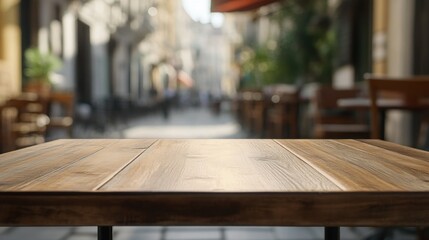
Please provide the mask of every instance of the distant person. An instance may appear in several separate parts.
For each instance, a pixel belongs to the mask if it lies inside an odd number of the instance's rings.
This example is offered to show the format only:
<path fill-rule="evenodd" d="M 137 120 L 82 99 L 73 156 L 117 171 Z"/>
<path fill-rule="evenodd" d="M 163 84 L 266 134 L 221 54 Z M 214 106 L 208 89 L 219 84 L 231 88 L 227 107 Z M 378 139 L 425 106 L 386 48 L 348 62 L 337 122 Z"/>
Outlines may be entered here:
<path fill-rule="evenodd" d="M 172 101 L 174 97 L 174 91 L 170 88 L 168 88 L 164 90 L 164 96 L 162 104 L 162 110 L 164 119 L 166 119 L 167 120 L 169 118 Z"/>
<path fill-rule="evenodd" d="M 164 119 L 168 119 L 170 114 L 170 111 L 173 99 L 175 95 L 176 79 L 176 72 L 172 65 L 167 62 L 164 62 L 161 69 L 163 89 L 163 97 L 161 105 L 163 115 Z"/>

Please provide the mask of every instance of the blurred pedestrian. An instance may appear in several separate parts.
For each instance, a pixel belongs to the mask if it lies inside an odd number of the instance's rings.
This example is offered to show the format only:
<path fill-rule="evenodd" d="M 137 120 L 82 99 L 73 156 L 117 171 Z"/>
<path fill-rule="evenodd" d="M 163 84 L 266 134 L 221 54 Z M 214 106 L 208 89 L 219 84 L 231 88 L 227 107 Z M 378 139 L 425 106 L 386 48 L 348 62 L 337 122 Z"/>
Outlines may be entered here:
<path fill-rule="evenodd" d="M 169 118 L 172 101 L 173 100 L 175 96 L 176 86 L 176 72 L 173 66 L 166 60 L 165 59 L 162 63 L 161 68 L 161 72 L 163 88 L 163 97 L 161 105 L 163 115 L 164 119 L 168 119 Z"/>

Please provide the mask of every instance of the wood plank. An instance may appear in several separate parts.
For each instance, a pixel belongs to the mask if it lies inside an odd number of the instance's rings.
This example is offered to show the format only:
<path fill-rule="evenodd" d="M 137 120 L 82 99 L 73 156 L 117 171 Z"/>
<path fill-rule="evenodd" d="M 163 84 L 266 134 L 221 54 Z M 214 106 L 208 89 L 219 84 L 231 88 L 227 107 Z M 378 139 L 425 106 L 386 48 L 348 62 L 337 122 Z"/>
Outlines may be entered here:
<path fill-rule="evenodd" d="M 120 139 L 119 142 L 113 144 L 111 145 L 115 147 L 126 148 L 142 149 L 146 149 L 148 148 L 158 140 L 155 139 Z"/>
<path fill-rule="evenodd" d="M 138 156 L 148 147 L 156 141 L 154 140 L 135 139 L 117 140 L 98 139 L 96 140 L 78 140 L 86 146 L 105 146 L 101 150 L 94 153 L 62 168 L 40 177 L 34 179 L 23 184 L 18 185 L 11 189 L 18 190 L 16 189 L 34 191 L 40 190 L 45 191 L 70 191 L 74 190 L 83 191 L 90 191 L 96 189 L 116 174 Z"/>
<path fill-rule="evenodd" d="M 17 158 L 15 162 L 7 164 L 0 164 L 0 190 L 9 190 L 14 189 L 37 178 L 41 177 L 51 172 L 54 172 L 101 150 L 104 147 L 94 146 L 83 146 L 75 142 L 68 142 L 71 144 L 64 144 L 59 147 L 47 149 L 39 148 L 33 152 L 34 156 L 28 156 L 24 158 Z M 3 159 L 0 155 L 0 163 L 4 162 Z M 10 159 L 7 157 L 6 161 Z"/>
<path fill-rule="evenodd" d="M 172 225 L 209 225 L 222 226 L 226 225 L 277 226 L 427 226 L 429 219 L 429 199 L 426 192 L 389 193 L 369 192 L 361 192 L 299 193 L 295 192 L 275 193 L 199 193 L 184 192 L 168 193 L 144 192 L 123 192 L 119 193 L 103 192 L 44 193 L 24 192 L 8 192 L 0 194 L 0 225 L 7 226 L 61 226 L 65 225 L 74 226 L 86 226 L 157 225 L 167 226 Z"/>
<path fill-rule="evenodd" d="M 79 142 L 85 145 L 96 146 L 111 147 L 109 146 L 118 147 L 123 147 L 141 149 L 146 149 L 156 141 L 156 139 L 74 139 L 68 141 L 75 142 Z"/>
<path fill-rule="evenodd" d="M 49 151 L 56 152 L 54 151 L 60 152 L 66 149 L 78 148 L 83 146 L 116 147 L 123 147 L 141 149 L 146 149 L 157 140 L 155 139 L 89 139 L 62 139 L 45 143 L 10 152 L 2 154 L 0 154 L 0 167 L 8 166 L 10 163 L 15 164 L 20 161 L 25 161 L 30 158 L 37 159 L 39 154 L 43 154 Z"/>
<path fill-rule="evenodd" d="M 105 147 L 110 146 L 121 142 L 120 141 L 119 139 L 66 139 L 62 141 L 65 141 L 70 144 L 73 143 L 79 143 L 80 145 L 89 146 L 96 146 Z"/>
<path fill-rule="evenodd" d="M 129 141 L 106 139 L 60 139 L 33 146 L 10 152 L 0 154 L 0 168 L 6 166 L 10 164 L 15 164 L 18 162 L 27 160 L 30 158 L 36 158 L 40 154 L 46 153 L 48 151 L 57 151 L 61 152 L 63 149 L 79 147 L 80 146 L 96 146 L 105 147 L 109 145 L 120 144 L 124 144 L 132 143 Z M 147 144 L 152 142 L 145 142 L 144 148 L 147 148 Z"/>
<path fill-rule="evenodd" d="M 380 168 L 389 169 L 393 175 L 390 177 L 399 185 L 406 189 L 415 190 L 429 190 L 429 153 L 426 153 L 426 159 L 424 160 L 417 158 L 411 157 L 411 155 L 417 155 L 424 159 L 424 155 L 421 151 L 410 149 L 400 148 L 396 145 L 384 144 L 384 146 L 389 145 L 392 147 L 387 147 L 395 151 L 387 150 L 386 148 L 382 148 L 368 144 L 362 144 L 362 142 L 354 140 L 341 140 L 340 143 L 373 155 L 373 157 L 367 161 L 373 161 L 381 164 Z M 410 155 L 397 154 L 398 150 Z M 415 188 L 409 189 L 408 185 L 411 185 Z"/>
<path fill-rule="evenodd" d="M 409 147 L 394 143 L 386 141 L 373 139 L 369 139 L 367 140 L 357 140 L 374 146 L 375 146 L 386 149 L 393 152 L 406 156 L 421 160 L 428 162 L 429 162 L 429 152 L 427 151 L 422 150 Z"/>
<path fill-rule="evenodd" d="M 6 166 L 11 163 L 15 163 L 17 161 L 31 157 L 35 157 L 36 156 L 44 151 L 49 151 L 53 149 L 54 148 L 60 148 L 64 146 L 67 142 L 66 140 L 54 140 L 56 141 L 47 142 L 42 144 L 36 145 L 21 149 L 13 151 L 0 154 L 0 167 L 2 166 Z"/>
<path fill-rule="evenodd" d="M 23 185 L 20 185 L 13 189 L 29 191 L 90 191 L 95 190 L 119 172 L 123 168 L 131 162 L 145 150 L 141 149 L 111 147 L 105 148 L 95 153 L 54 172 L 45 175 Z"/>
<path fill-rule="evenodd" d="M 338 158 L 354 167 L 364 169 L 367 173 L 364 175 L 349 176 L 345 175 L 342 176 L 351 179 L 363 179 L 367 186 L 374 186 L 380 190 L 389 190 L 384 183 L 386 182 L 398 188 L 397 190 L 406 191 L 425 191 L 429 190 L 429 184 L 425 181 L 429 179 L 429 164 L 423 161 L 396 154 L 384 149 L 376 147 L 353 140 L 325 140 L 323 141 L 313 141 L 311 144 L 324 151 L 328 152 Z M 375 185 L 382 183 L 379 187 Z M 360 190 L 358 189 L 349 189 L 352 190 Z M 327 174 L 332 174 L 332 171 Z M 381 178 L 382 182 L 379 181 Z"/>
<path fill-rule="evenodd" d="M 212 191 L 217 192 L 244 191 L 340 191 L 338 187 L 307 164 L 271 140 L 159 140 L 103 187 L 100 189 L 106 191 L 122 191 L 126 190 L 145 191 Z"/>
<path fill-rule="evenodd" d="M 344 190 L 349 191 L 403 191 L 404 189 L 397 185 L 397 183 L 390 178 L 381 176 L 377 171 L 381 171 L 382 175 L 389 175 L 390 171 L 375 166 L 371 166 L 371 163 L 374 158 L 372 155 L 366 154 L 359 151 L 353 151 L 349 148 L 345 148 L 343 145 L 325 140 L 277 140 L 279 143 L 325 175 L 329 179 L 334 182 Z M 414 186 L 410 186 L 412 189 Z"/>

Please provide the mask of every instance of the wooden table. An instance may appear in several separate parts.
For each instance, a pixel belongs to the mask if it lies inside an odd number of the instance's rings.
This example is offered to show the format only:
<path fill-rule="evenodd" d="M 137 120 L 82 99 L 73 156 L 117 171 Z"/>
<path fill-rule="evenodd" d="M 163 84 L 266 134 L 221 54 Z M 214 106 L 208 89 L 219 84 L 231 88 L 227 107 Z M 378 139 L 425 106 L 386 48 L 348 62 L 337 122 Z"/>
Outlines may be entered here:
<path fill-rule="evenodd" d="M 398 98 L 399 99 L 378 99 L 377 105 L 380 110 L 380 129 L 380 133 L 381 139 L 385 139 L 385 130 L 386 116 L 386 112 L 390 110 L 401 110 L 410 111 L 413 113 L 417 113 L 421 111 L 429 110 L 429 102 L 425 102 L 422 104 L 415 105 L 411 105 L 404 101 Z M 371 102 L 369 98 L 361 97 L 357 98 L 351 98 L 339 99 L 337 102 L 338 107 L 342 108 L 355 110 L 362 111 L 370 111 L 371 107 Z"/>
<path fill-rule="evenodd" d="M 358 98 L 349 98 L 339 99 L 337 103 L 339 107 L 345 108 L 356 109 L 363 109 L 368 110 L 371 106 L 371 102 L 369 98 L 364 98 L 360 97 Z M 405 109 L 409 108 L 404 104 L 404 102 L 399 99 L 380 99 L 377 101 L 377 105 L 382 109 L 394 109 L 392 108 L 401 109 Z"/>
<path fill-rule="evenodd" d="M 325 237 L 338 240 L 338 226 L 429 226 L 429 153 L 378 140 L 160 140 L 59 140 L 0 155 L 0 225 L 11 226 L 99 226 L 99 239 L 112 239 L 112 226 L 135 225 L 194 225 L 321 226 L 328 226 Z"/>

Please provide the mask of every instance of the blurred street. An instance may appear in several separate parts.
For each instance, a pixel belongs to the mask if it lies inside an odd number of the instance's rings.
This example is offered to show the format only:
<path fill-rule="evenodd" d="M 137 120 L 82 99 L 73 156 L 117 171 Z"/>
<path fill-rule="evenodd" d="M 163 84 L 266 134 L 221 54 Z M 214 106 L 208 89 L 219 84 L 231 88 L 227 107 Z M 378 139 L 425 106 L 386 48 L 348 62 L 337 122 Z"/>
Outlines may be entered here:
<path fill-rule="evenodd" d="M 155 112 L 145 115 L 131 118 L 126 121 L 119 121 L 115 124 L 109 124 L 103 132 L 93 128 L 86 128 L 82 126 L 76 126 L 75 133 L 75 138 L 222 138 L 246 138 L 247 133 L 242 130 L 240 125 L 235 120 L 233 115 L 227 110 L 223 111 L 217 116 L 207 108 L 186 108 L 182 109 L 172 109 L 168 119 L 164 119 L 161 112 Z"/>

